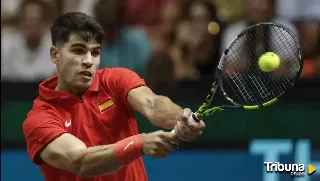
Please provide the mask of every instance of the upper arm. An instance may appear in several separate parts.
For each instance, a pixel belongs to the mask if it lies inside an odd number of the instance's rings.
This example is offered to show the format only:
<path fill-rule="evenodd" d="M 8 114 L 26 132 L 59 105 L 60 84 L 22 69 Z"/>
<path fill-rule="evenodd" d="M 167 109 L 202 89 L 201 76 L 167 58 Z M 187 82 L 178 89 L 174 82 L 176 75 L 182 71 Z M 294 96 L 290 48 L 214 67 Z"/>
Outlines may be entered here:
<path fill-rule="evenodd" d="M 23 125 L 23 129 L 27 144 L 27 151 L 33 162 L 37 164 L 41 164 L 44 162 L 52 166 L 57 168 L 66 170 L 70 170 L 69 160 L 73 158 L 71 156 L 74 151 L 79 149 L 86 148 L 85 144 L 75 137 L 67 132 L 64 128 L 63 123 L 51 113 L 43 111 L 35 114 L 29 115 Z"/>
<path fill-rule="evenodd" d="M 80 140 L 71 134 L 65 133 L 55 139 L 46 146 L 39 154 L 39 155 L 44 162 L 56 168 L 73 172 L 77 173 L 80 169 L 75 167 L 79 164 L 75 163 L 77 159 L 74 153 L 78 152 L 82 150 L 86 149 L 86 145 Z"/>
<path fill-rule="evenodd" d="M 147 117 L 150 112 L 150 110 L 154 107 L 153 102 L 155 101 L 152 101 L 156 98 L 156 94 L 154 94 L 152 90 L 146 86 L 141 86 L 143 87 L 140 87 L 130 90 L 128 94 L 127 99 L 128 102 L 133 109 L 141 113 Z"/>

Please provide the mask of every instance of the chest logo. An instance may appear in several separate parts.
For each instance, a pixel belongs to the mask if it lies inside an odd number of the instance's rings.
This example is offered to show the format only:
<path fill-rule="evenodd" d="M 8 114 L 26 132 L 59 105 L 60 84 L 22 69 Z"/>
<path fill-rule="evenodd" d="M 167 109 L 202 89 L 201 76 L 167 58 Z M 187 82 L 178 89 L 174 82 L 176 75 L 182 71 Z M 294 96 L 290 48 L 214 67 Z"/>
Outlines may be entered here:
<path fill-rule="evenodd" d="M 98 108 L 99 109 L 101 113 L 104 113 L 111 108 L 113 108 L 115 106 L 113 101 L 109 98 L 110 99 L 108 99 L 97 104 Z"/>
<path fill-rule="evenodd" d="M 70 127 L 71 125 L 71 118 L 70 120 L 65 122 L 65 127 Z"/>

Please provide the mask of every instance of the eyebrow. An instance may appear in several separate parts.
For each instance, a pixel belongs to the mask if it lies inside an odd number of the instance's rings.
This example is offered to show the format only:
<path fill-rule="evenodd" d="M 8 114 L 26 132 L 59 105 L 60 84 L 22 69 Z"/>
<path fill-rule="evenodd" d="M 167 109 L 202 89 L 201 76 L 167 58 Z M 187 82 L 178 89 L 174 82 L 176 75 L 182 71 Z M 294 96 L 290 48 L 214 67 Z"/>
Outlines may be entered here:
<path fill-rule="evenodd" d="M 74 45 L 73 43 L 70 47 L 72 48 L 74 47 L 78 47 L 87 48 L 85 49 L 89 48 L 84 44 L 80 43 L 76 43 Z M 101 46 L 99 45 L 96 46 L 91 48 L 92 49 L 101 49 Z"/>

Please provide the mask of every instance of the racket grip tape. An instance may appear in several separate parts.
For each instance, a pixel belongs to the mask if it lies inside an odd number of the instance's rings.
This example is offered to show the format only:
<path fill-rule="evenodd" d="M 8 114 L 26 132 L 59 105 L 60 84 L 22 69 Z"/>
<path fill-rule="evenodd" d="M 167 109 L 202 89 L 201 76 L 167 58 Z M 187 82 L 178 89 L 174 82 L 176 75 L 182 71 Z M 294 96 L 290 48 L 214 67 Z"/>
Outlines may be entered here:
<path fill-rule="evenodd" d="M 197 122 L 197 123 L 200 122 L 201 119 L 198 118 L 195 113 L 192 113 L 191 118 L 192 116 L 193 120 Z M 174 128 L 171 132 L 171 133 L 175 134 L 175 130 Z"/>

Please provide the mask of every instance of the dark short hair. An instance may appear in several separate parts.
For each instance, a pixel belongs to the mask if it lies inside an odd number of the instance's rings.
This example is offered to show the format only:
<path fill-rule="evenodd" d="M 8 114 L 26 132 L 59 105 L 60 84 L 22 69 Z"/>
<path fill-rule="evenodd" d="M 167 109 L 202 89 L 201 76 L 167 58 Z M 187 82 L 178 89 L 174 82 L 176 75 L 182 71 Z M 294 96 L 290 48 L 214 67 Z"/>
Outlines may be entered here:
<path fill-rule="evenodd" d="M 58 43 L 64 43 L 68 41 L 70 35 L 72 34 L 76 34 L 83 38 L 86 41 L 94 40 L 99 43 L 100 43 L 101 45 L 105 35 L 104 31 L 100 25 L 94 18 L 83 13 L 77 12 L 70 12 L 58 17 L 51 27 L 51 32 L 52 44 L 55 45 Z"/>

